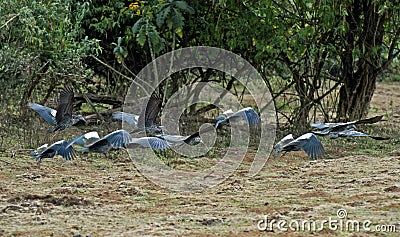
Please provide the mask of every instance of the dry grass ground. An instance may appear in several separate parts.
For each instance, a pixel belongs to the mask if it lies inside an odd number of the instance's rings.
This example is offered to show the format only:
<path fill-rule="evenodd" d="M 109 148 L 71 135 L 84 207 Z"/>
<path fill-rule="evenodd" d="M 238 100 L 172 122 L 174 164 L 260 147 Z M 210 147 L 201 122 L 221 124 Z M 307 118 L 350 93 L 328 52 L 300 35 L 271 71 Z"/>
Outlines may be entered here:
<path fill-rule="evenodd" d="M 328 154 L 326 159 L 312 161 L 301 152 L 291 153 L 277 159 L 269 159 L 265 166 L 257 176 L 250 178 L 246 176 L 251 159 L 247 157 L 237 171 L 220 185 L 200 193 L 180 193 L 163 189 L 144 178 L 136 169 L 133 163 L 125 153 L 107 158 L 95 155 L 82 156 L 71 162 L 66 162 L 60 159 L 49 159 L 44 161 L 40 170 L 36 168 L 35 163 L 28 155 L 29 151 L 16 153 L 13 157 L 9 152 L 2 153 L 0 159 L 0 236 L 72 236 L 79 233 L 83 236 L 299 236 L 313 235 L 318 236 L 399 236 L 400 229 L 400 83 L 386 83 L 379 85 L 371 107 L 371 114 L 385 114 L 387 121 L 374 125 L 362 127 L 367 131 L 393 136 L 390 140 L 377 142 L 367 139 L 345 139 L 331 142 L 327 139 L 322 139 Z M 331 230 L 326 223 L 322 231 L 279 231 L 276 225 L 273 230 L 260 231 L 257 227 L 258 222 L 263 219 L 265 214 L 270 219 L 293 221 L 315 220 L 320 229 L 320 220 L 371 221 L 371 230 L 378 225 L 395 226 L 396 233 L 386 232 Z M 177 159 L 171 162 L 178 166 L 186 163 L 215 163 L 218 159 L 218 155 L 192 160 Z M 340 209 L 346 209 L 348 218 L 339 219 L 336 212 Z"/>

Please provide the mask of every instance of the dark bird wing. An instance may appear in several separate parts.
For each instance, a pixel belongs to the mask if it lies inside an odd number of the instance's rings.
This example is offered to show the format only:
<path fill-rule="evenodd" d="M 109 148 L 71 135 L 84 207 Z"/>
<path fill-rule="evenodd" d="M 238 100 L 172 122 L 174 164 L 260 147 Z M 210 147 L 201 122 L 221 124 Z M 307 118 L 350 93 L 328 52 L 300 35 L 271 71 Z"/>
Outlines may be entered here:
<path fill-rule="evenodd" d="M 363 124 L 370 124 L 378 122 L 382 120 L 383 116 L 376 116 L 371 118 L 353 121 L 349 122 L 331 123 L 310 123 L 310 126 L 322 130 L 320 131 L 313 131 L 314 134 L 319 135 L 328 135 L 329 133 L 336 132 L 341 132 L 347 130 L 349 130 L 350 127 L 354 128 L 354 125 Z"/>
<path fill-rule="evenodd" d="M 28 105 L 31 109 L 35 111 L 47 122 L 51 125 L 56 125 L 56 121 L 55 116 L 56 118 L 57 111 L 53 109 L 39 104 L 33 103 L 29 103 Z"/>
<path fill-rule="evenodd" d="M 115 149 L 126 148 L 128 144 L 132 141 L 132 137 L 131 136 L 127 131 L 123 130 L 117 130 L 107 135 L 100 140 L 106 140 L 110 143 L 114 150 Z"/>
<path fill-rule="evenodd" d="M 64 144 L 64 148 L 57 152 L 64 158 L 67 160 L 70 160 L 75 159 L 76 155 L 75 149 L 71 146 L 73 145 L 65 141 Z"/>
<path fill-rule="evenodd" d="M 50 146 L 44 151 L 40 154 L 40 158 L 46 158 L 44 157 L 51 158 L 58 154 L 59 155 L 63 157 L 63 158 L 67 160 L 71 160 L 75 158 L 75 151 L 73 147 L 69 145 L 68 146 L 68 142 L 64 140 L 62 140 L 54 143 Z"/>
<path fill-rule="evenodd" d="M 215 127 L 218 128 L 219 124 L 225 124 L 228 122 L 226 121 L 232 122 L 236 122 L 242 120 L 246 121 L 250 126 L 260 126 L 261 124 L 261 120 L 258 114 L 250 107 L 246 107 L 246 108 L 240 110 L 232 114 L 225 119 L 221 120 L 217 120 Z"/>
<path fill-rule="evenodd" d="M 82 152 L 94 152 L 105 153 L 111 150 L 116 150 L 120 148 L 113 148 L 111 144 L 105 139 L 101 139 L 87 145 L 79 151 Z"/>
<path fill-rule="evenodd" d="M 64 120 L 67 119 L 72 119 L 73 102 L 74 98 L 74 93 L 71 87 L 65 87 L 60 93 L 59 99 L 59 103 L 57 109 L 56 119 L 56 123 L 58 124 Z"/>
<path fill-rule="evenodd" d="M 244 120 L 251 126 L 258 126 L 261 124 L 261 120 L 259 116 L 251 107 L 247 107 L 236 112 L 227 118 L 231 121 L 239 120 L 240 119 Z"/>
<path fill-rule="evenodd" d="M 297 151 L 302 149 L 303 150 L 308 154 L 308 156 L 314 159 L 321 157 L 325 154 L 325 151 L 321 143 L 315 135 L 311 133 L 307 133 L 297 138 L 291 142 L 282 147 L 282 151 Z"/>
<path fill-rule="evenodd" d="M 354 122 L 350 122 L 346 123 L 339 123 L 335 125 L 328 127 L 320 131 L 312 131 L 314 134 L 323 136 L 327 135 L 331 135 L 335 133 L 341 132 L 349 130 L 354 130 L 355 128 Z"/>
<path fill-rule="evenodd" d="M 375 140 L 388 140 L 391 138 L 387 137 L 383 137 L 370 135 L 369 137 Z"/>
<path fill-rule="evenodd" d="M 251 108 L 245 108 L 244 113 L 245 111 L 246 119 L 247 121 L 250 126 L 257 126 L 261 125 L 261 120 L 258 114 Z"/>
<path fill-rule="evenodd" d="M 158 115 L 161 110 L 162 102 L 162 96 L 159 94 L 152 94 L 146 106 L 141 112 L 138 119 L 138 126 L 142 128 L 143 126 L 146 127 L 151 127 L 156 125 L 156 119 Z"/>
<path fill-rule="evenodd" d="M 382 120 L 383 116 L 376 116 L 371 118 L 358 120 L 357 121 L 353 121 L 345 123 L 342 123 L 338 125 L 333 127 L 331 130 L 331 132 L 339 132 L 347 130 L 349 130 L 350 125 L 351 126 L 354 128 L 355 126 L 353 125 L 364 124 L 370 124 L 378 122 Z"/>
<path fill-rule="evenodd" d="M 157 137 L 143 137 L 139 138 L 133 138 L 132 142 L 128 145 L 128 148 L 143 147 L 151 148 L 155 150 L 165 150 L 170 148 L 171 144 L 168 142 L 164 140 Z"/>
<path fill-rule="evenodd" d="M 170 143 L 162 139 L 161 139 L 154 137 L 149 137 L 147 140 L 150 147 L 151 148 L 157 150 L 162 150 L 169 149 L 170 147 Z"/>
<path fill-rule="evenodd" d="M 365 119 L 364 119 L 356 121 L 355 122 L 354 124 L 370 124 L 378 122 L 382 120 L 383 116 L 376 116 L 371 118 Z"/>

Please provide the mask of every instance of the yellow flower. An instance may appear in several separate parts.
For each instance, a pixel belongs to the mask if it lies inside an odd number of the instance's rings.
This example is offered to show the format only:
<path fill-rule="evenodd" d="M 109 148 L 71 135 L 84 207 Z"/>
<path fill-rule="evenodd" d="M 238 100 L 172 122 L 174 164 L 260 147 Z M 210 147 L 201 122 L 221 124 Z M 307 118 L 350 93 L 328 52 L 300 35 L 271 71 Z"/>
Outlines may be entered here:
<path fill-rule="evenodd" d="M 130 10 L 134 11 L 140 7 L 140 6 L 139 2 L 135 1 L 137 2 L 130 3 L 129 8 Z M 141 13 L 140 9 L 139 11 L 138 9 L 135 13 L 135 14 L 140 15 Z"/>

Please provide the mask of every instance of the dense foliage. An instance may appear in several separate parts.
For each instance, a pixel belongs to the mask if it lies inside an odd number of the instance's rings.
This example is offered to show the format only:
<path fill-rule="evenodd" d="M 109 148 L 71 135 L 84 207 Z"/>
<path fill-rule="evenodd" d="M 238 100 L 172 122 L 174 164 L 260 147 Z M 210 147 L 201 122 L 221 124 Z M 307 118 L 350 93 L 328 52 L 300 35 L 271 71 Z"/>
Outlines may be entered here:
<path fill-rule="evenodd" d="M 272 90 L 279 117 L 293 124 L 305 124 L 319 113 L 326 121 L 336 118 L 352 119 L 366 116 L 377 78 L 387 69 L 399 54 L 398 41 L 400 30 L 398 25 L 400 8 L 390 1 L 382 0 L 369 1 L 349 0 L 336 1 L 330 0 L 251 1 L 221 0 L 192 1 L 158 0 L 138 1 L 130 0 L 120 1 L 114 0 L 62 1 L 58 0 L 38 1 L 17 1 L 5 0 L 0 11 L 0 77 L 2 101 L 9 100 L 23 105 L 34 95 L 43 102 L 47 101 L 55 88 L 69 82 L 74 84 L 84 92 L 120 95 L 124 93 L 136 74 L 148 63 L 161 54 L 183 47 L 202 45 L 219 47 L 237 53 L 253 64 L 262 74 L 267 85 Z M 194 80 L 182 74 L 173 75 L 166 85 L 171 93 L 182 85 L 198 80 L 205 81 L 212 80 L 220 83 L 232 91 L 236 84 L 233 79 L 205 69 L 198 69 L 199 73 Z"/>
<path fill-rule="evenodd" d="M 22 106 L 29 100 L 35 87 L 39 84 L 41 93 L 40 99 L 46 101 L 56 86 L 71 82 L 78 84 L 83 83 L 84 79 L 91 76 L 91 72 L 86 68 L 82 60 L 89 54 L 93 52 L 101 52 L 97 40 L 84 37 L 81 26 L 85 15 L 90 6 L 88 2 L 77 3 L 71 0 L 65 1 L 50 1 L 46 2 L 26 1 L 3 1 L 1 11 L 1 20 L 0 43 L 1 51 L 0 59 L 1 63 L 0 74 L 2 96 L 6 96 L 10 99 L 21 98 L 20 102 Z"/>

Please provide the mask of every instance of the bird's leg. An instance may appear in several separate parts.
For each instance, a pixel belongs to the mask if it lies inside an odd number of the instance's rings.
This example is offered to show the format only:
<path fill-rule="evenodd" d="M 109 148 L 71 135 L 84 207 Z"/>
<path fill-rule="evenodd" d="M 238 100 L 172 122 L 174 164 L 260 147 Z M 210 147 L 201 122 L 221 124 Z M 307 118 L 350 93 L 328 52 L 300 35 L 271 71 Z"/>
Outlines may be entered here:
<path fill-rule="evenodd" d="M 37 162 L 37 168 L 40 169 L 40 167 L 41 159 L 38 159 Z"/>

